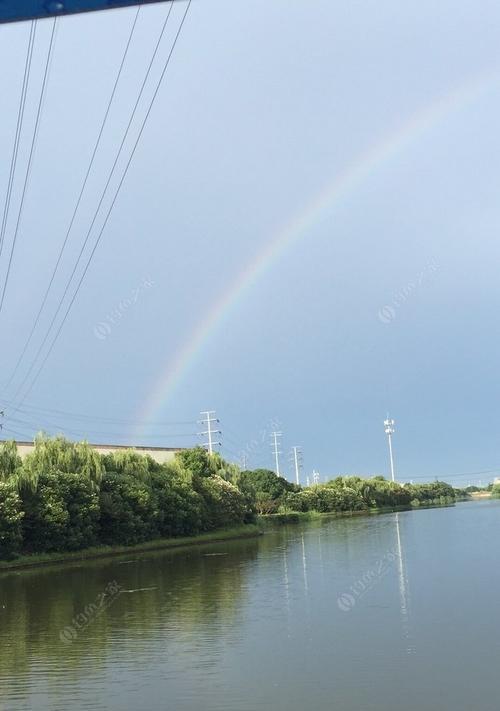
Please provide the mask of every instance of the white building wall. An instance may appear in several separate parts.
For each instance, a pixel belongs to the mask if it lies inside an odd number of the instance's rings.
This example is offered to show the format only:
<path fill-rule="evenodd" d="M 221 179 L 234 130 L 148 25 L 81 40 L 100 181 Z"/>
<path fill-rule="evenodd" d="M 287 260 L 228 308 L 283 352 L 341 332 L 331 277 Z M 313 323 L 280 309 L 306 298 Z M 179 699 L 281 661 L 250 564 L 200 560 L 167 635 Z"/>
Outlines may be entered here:
<path fill-rule="evenodd" d="M 91 447 L 101 454 L 109 454 L 120 451 L 131 450 L 141 455 L 148 455 L 157 462 L 161 464 L 174 460 L 175 456 L 181 449 L 170 448 L 133 446 L 112 445 L 90 444 Z M 21 458 L 26 457 L 34 448 L 34 444 L 29 442 L 17 442 L 17 449 Z"/>

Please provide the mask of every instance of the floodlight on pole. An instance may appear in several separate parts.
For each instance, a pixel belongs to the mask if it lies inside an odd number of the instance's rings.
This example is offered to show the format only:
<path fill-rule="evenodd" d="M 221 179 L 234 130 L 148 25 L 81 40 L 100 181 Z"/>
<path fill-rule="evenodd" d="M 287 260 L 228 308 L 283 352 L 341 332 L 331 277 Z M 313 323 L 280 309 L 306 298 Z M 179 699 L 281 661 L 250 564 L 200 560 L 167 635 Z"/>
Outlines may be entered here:
<path fill-rule="evenodd" d="M 395 431 L 395 423 L 394 419 L 387 418 L 384 422 L 384 426 L 385 432 L 388 438 L 388 442 L 390 459 L 390 464 L 391 476 L 392 482 L 395 482 L 395 475 L 394 462 L 392 442 L 392 437 Z"/>

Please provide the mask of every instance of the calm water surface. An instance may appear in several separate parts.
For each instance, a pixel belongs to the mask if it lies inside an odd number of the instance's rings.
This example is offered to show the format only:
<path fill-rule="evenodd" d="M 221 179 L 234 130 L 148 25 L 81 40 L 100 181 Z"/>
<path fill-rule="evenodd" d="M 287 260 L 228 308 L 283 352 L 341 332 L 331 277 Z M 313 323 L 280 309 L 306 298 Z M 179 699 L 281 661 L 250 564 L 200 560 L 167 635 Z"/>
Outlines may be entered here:
<path fill-rule="evenodd" d="M 486 501 L 453 507 L 353 519 L 331 520 L 280 529 L 258 539 L 217 544 L 193 549 L 0 576 L 0 710 L 14 711 L 105 710 L 240 711 L 281 710 L 386 711 L 415 710 L 466 711 L 498 711 L 500 705 L 499 663 L 500 659 L 500 501 Z"/>

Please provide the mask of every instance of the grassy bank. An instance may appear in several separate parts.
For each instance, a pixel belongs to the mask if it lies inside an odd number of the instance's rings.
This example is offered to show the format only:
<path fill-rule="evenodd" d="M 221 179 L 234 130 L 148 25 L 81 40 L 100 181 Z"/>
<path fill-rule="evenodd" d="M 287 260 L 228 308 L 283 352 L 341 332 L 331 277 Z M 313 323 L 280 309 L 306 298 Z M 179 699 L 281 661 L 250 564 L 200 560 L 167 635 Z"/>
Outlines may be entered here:
<path fill-rule="evenodd" d="M 263 534 L 261 529 L 258 525 L 249 524 L 226 529 L 221 529 L 194 536 L 163 539 L 158 539 L 131 546 L 100 546 L 75 552 L 61 553 L 46 553 L 22 556 L 10 561 L 0 561 L 0 572 L 16 569 L 28 569 L 47 565 L 60 564 L 87 560 L 125 556 L 137 553 L 194 546 L 204 544 L 255 537 Z"/>
<path fill-rule="evenodd" d="M 454 506 L 455 502 L 450 501 L 441 503 L 431 503 L 421 504 L 417 506 L 390 506 L 351 511 L 343 511 L 321 512 L 316 511 L 300 512 L 292 512 L 261 515 L 258 518 L 258 523 L 263 526 L 282 525 L 306 522 L 323 518 L 348 518 L 383 514 L 433 508 L 440 508 Z"/>

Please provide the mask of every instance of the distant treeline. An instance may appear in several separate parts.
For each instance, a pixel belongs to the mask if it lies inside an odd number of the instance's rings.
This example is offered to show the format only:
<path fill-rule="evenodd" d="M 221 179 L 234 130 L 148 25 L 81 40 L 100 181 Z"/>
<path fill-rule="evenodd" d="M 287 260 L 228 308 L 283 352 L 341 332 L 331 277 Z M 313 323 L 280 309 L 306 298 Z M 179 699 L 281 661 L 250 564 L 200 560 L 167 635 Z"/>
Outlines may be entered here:
<path fill-rule="evenodd" d="M 81 550 L 101 545 L 130 545 L 160 538 L 195 535 L 204 532 L 253 522 L 257 514 L 297 511 L 356 511 L 376 508 L 452 502 L 457 494 L 452 487 L 442 482 L 418 485 L 398 485 L 381 478 L 339 477 L 323 485 L 301 488 L 267 470 L 242 471 L 216 454 L 211 456 L 201 447 L 180 452 L 172 463 L 161 464 L 130 449 L 102 456 L 86 443 L 73 443 L 61 437 L 49 438 L 42 435 L 36 438 L 34 450 L 21 461 L 14 442 L 0 444 L 0 559 L 9 559 L 19 555 Z"/>

